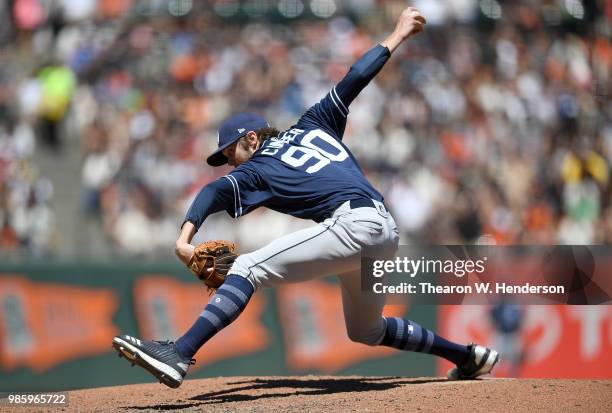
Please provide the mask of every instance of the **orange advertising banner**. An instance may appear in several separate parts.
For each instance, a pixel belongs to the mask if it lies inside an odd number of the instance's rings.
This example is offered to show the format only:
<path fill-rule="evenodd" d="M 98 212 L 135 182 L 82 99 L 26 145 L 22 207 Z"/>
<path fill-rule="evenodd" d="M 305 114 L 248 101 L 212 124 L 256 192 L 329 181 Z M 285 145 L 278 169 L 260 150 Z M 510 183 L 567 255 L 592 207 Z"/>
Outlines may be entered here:
<path fill-rule="evenodd" d="M 142 277 L 137 280 L 134 287 L 134 305 L 139 328 L 142 338 L 149 339 L 167 339 L 174 340 L 186 332 L 196 320 L 210 298 L 205 287 L 198 284 L 181 282 L 172 277 L 161 274 L 150 274 Z M 265 307 L 265 298 L 260 294 L 255 294 L 250 301 L 246 309 L 236 321 L 213 337 L 194 357 L 199 361 L 191 370 L 223 360 L 254 353 L 265 349 L 269 340 L 269 335 L 267 330 L 260 320 Z"/>
<path fill-rule="evenodd" d="M 103 288 L 89 288 L 63 284 L 35 282 L 17 274 L 2 274 L 0 281 L 0 367 L 8 371 L 24 365 L 36 372 L 40 373 L 69 360 L 110 352 L 109 339 L 119 331 L 113 324 L 112 318 L 118 307 L 118 298 L 112 290 Z"/>
<path fill-rule="evenodd" d="M 372 347 L 350 341 L 347 336 L 343 313 L 341 294 L 339 284 L 332 284 L 319 280 L 315 280 L 305 283 L 284 285 L 278 289 L 279 316 L 283 329 L 286 346 L 286 356 L 288 365 L 293 369 L 298 370 L 316 369 L 328 373 L 335 372 L 361 361 L 384 357 L 394 354 L 397 350 L 382 346 Z M 385 315 L 394 316 L 404 316 L 407 306 L 390 306 L 385 308 Z"/>
<path fill-rule="evenodd" d="M 464 306 L 441 306 L 439 312 L 439 322 L 440 334 L 454 341 L 465 343 L 472 341 L 492 346 L 500 351 L 501 362 L 494 372 L 496 377 L 513 376 L 520 377 L 612 378 L 612 306 L 599 305 L 593 306 L 536 305 L 522 307 L 521 326 L 516 333 L 510 334 L 501 332 L 492 315 L 492 307 L 486 306 L 468 305 Z M 447 361 L 441 361 L 438 365 L 439 374 L 444 374 L 452 366 Z"/>

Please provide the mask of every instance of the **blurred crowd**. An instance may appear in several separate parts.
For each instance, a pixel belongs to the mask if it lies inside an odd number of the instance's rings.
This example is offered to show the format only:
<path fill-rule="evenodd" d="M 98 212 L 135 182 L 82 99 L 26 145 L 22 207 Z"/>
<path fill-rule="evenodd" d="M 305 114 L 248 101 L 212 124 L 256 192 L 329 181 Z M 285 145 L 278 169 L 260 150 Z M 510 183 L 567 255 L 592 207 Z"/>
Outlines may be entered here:
<path fill-rule="evenodd" d="M 204 159 L 216 146 L 216 126 L 231 113 L 244 110 L 259 112 L 281 130 L 292 125 L 306 108 L 320 99 L 359 56 L 389 33 L 406 2 L 371 0 L 220 0 L 216 1 L 164 0 L 149 1 L 125 0 L 12 0 L 0 7 L 0 42 L 0 213 L 2 229 L 1 249 L 34 246 L 41 251 L 54 251 L 54 221 L 50 209 L 54 189 L 48 180 L 37 175 L 33 150 L 66 151 L 66 136 L 77 136 L 82 155 L 80 204 L 83 216 L 96 220 L 112 248 L 123 254 L 170 254 L 186 209 L 201 187 L 229 170 L 204 166 Z M 610 169 L 612 164 L 611 43 L 612 4 L 604 0 L 416 0 L 411 2 L 429 19 L 426 31 L 404 45 L 352 105 L 345 140 L 376 187 L 381 189 L 402 230 L 402 243 L 457 244 L 481 242 L 504 244 L 612 244 L 612 219 Z M 206 220 L 203 237 L 233 239 L 246 251 L 295 229 L 311 224 L 259 209 L 236 222 L 220 213 Z"/>

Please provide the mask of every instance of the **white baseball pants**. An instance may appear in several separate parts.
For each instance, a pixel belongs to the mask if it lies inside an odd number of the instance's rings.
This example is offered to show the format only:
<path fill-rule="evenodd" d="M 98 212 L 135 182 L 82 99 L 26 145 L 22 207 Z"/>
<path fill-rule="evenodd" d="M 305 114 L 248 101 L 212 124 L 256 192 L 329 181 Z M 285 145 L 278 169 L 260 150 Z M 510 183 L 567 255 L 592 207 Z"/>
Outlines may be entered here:
<path fill-rule="evenodd" d="M 376 346 L 386 333 L 382 312 L 384 305 L 384 297 L 364 300 L 361 290 L 361 252 L 364 247 L 375 246 L 380 253 L 377 259 L 387 259 L 393 257 L 399 245 L 399 233 L 394 219 L 380 202 L 373 201 L 376 207 L 362 207 L 351 209 L 350 203 L 346 202 L 334 212 L 332 217 L 312 227 L 286 235 L 253 252 L 240 255 L 229 272 L 245 277 L 257 288 L 305 281 L 332 274 L 338 275 L 341 284 L 344 315 L 348 336 L 354 341 Z"/>

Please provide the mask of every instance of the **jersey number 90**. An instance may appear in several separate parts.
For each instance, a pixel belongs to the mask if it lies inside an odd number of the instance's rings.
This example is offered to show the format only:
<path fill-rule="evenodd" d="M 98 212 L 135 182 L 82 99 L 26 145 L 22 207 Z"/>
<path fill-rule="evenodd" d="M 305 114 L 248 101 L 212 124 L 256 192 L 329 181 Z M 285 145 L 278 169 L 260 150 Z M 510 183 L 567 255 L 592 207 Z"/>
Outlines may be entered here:
<path fill-rule="evenodd" d="M 331 161 L 340 162 L 346 160 L 349 156 L 347 152 L 341 144 L 330 135 L 319 129 L 308 131 L 308 133 L 301 139 L 301 146 L 290 146 L 288 150 L 281 156 L 281 160 L 293 167 L 298 168 L 306 164 L 311 159 L 316 159 L 316 163 L 306 168 L 305 172 L 311 174 L 316 172 L 328 165 Z M 331 153 L 327 150 L 320 147 L 315 144 L 315 138 L 321 139 L 334 149 L 336 153 Z"/>

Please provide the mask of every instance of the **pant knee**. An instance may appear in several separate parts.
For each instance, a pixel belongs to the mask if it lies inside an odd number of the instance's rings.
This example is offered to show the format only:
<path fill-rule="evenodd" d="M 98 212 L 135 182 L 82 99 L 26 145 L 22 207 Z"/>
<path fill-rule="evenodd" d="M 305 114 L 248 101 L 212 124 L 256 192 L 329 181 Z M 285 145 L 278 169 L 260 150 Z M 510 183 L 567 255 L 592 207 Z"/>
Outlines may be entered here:
<path fill-rule="evenodd" d="M 248 255 L 250 254 L 244 254 L 239 256 L 234 262 L 231 268 L 228 273 L 229 274 L 240 276 L 248 280 L 253 286 L 256 291 L 259 284 L 255 278 L 250 270 L 250 262 Z"/>
<path fill-rule="evenodd" d="M 238 256 L 232 265 L 232 266 L 229 272 L 236 275 L 240 275 L 244 277 L 248 274 L 248 270 L 247 259 L 246 255 L 249 255 L 247 254 L 243 254 Z"/>

